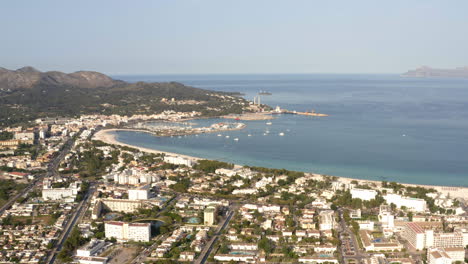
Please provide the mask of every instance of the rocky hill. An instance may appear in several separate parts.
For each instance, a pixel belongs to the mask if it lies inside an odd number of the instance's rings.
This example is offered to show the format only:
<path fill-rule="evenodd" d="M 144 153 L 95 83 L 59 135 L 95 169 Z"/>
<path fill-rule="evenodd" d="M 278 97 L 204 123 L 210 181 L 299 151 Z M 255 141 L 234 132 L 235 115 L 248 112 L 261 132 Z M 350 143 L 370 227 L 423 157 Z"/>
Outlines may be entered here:
<path fill-rule="evenodd" d="M 195 111 L 200 112 L 205 116 L 219 116 L 234 113 L 241 113 L 248 104 L 246 100 L 237 96 L 240 94 L 213 91 L 187 86 L 183 84 L 174 82 L 158 83 L 148 83 L 144 82 L 130 83 L 114 80 L 101 73 L 86 71 L 81 71 L 69 74 L 58 72 L 41 72 L 31 67 L 25 67 L 14 71 L 0 68 L 0 127 L 20 123 L 25 123 L 40 117 L 77 116 L 84 114 L 102 114 L 109 115 L 113 114 L 126 115 L 159 113 L 168 110 L 187 112 Z M 167 99 L 174 99 L 175 103 L 167 103 Z"/>
<path fill-rule="evenodd" d="M 121 81 L 114 80 L 106 75 L 101 73 L 90 71 L 80 71 L 69 74 L 57 71 L 41 72 L 32 67 L 28 66 L 15 70 L 9 70 L 4 68 L 0 68 L 0 88 L 13 90 L 18 89 L 29 89 L 39 85 L 59 85 L 82 88 L 100 88 L 111 87 L 125 83 Z"/>
<path fill-rule="evenodd" d="M 437 77 L 458 78 L 468 78 L 468 66 L 464 67 L 460 67 L 453 69 L 437 69 L 426 66 L 421 67 L 414 70 L 411 70 L 403 74 L 402 75 L 402 76 L 407 77 Z"/>

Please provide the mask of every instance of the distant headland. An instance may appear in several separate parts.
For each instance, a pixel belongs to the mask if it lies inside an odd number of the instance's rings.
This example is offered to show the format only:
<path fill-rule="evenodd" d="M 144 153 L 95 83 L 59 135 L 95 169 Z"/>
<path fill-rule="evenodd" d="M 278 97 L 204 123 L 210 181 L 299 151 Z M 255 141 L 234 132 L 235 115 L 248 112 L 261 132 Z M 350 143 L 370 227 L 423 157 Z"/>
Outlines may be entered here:
<path fill-rule="evenodd" d="M 456 78 L 468 78 L 468 66 L 462 67 L 458 67 L 454 69 L 437 69 L 426 66 L 422 66 L 414 70 L 410 70 L 403 74 L 402 75 L 402 76 L 407 77 L 435 77 Z"/>

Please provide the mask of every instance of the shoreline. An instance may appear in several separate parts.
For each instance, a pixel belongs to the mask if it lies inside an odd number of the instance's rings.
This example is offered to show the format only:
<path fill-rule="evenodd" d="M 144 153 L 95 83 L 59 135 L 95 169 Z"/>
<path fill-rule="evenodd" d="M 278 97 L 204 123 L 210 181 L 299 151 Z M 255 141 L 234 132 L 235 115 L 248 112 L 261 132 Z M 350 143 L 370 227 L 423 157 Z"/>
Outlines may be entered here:
<path fill-rule="evenodd" d="M 104 142 L 108 144 L 115 145 L 124 146 L 140 150 L 140 151 L 145 152 L 156 154 L 162 153 L 166 155 L 173 156 L 177 156 L 189 159 L 193 161 L 201 160 L 202 158 L 187 155 L 176 153 L 154 149 L 151 149 L 123 143 L 117 140 L 115 135 L 110 134 L 109 132 L 120 131 L 130 131 L 146 133 L 153 134 L 152 132 L 148 131 L 133 129 L 105 129 L 97 132 L 93 135 L 92 140 L 99 140 Z"/>
<path fill-rule="evenodd" d="M 157 154 L 162 153 L 172 156 L 177 156 L 189 159 L 193 161 L 202 160 L 205 158 L 186 155 L 178 153 L 163 151 L 155 149 L 151 149 L 123 143 L 117 140 L 115 135 L 112 135 L 108 132 L 121 131 L 130 131 L 147 133 L 154 134 L 149 131 L 140 130 L 134 129 L 104 129 L 97 132 L 93 135 L 92 140 L 100 140 L 108 144 L 124 146 L 133 148 L 145 152 Z M 468 200 L 468 188 L 466 187 L 447 186 L 404 183 L 396 182 L 408 187 L 414 187 L 431 188 L 436 190 L 439 192 L 452 197 L 460 198 Z M 314 178 L 322 178 L 323 176 L 327 176 L 336 177 L 339 182 L 347 184 L 351 183 L 352 181 L 356 181 L 360 184 L 375 184 L 380 185 L 382 181 L 376 180 L 369 180 L 339 176 L 319 174 L 320 173 L 307 172 L 303 172 L 305 173 L 314 176 Z M 238 164 L 233 165 L 240 166 L 244 165 Z M 391 180 L 386 182 L 392 182 Z"/>

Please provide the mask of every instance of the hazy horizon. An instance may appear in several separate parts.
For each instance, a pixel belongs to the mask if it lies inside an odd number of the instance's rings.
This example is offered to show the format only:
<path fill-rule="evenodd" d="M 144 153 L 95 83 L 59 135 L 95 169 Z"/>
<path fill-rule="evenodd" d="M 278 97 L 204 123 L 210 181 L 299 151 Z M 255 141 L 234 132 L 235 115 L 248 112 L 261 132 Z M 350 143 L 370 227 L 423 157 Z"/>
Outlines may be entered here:
<path fill-rule="evenodd" d="M 78 3 L 53 0 L 37 1 L 18 1 L 3 3 L 0 21 L 5 26 L 2 32 L 1 67 L 14 69 L 29 65 L 43 71 L 57 70 L 67 72 L 90 70 L 112 75 L 251 74 L 399 74 L 423 65 L 439 68 L 453 68 L 468 65 L 468 35 L 463 34 L 468 25 L 465 12 L 468 8 L 468 2 L 408 1 L 375 2 L 370 0 L 325 2 L 313 1 L 238 1 L 234 2 L 213 0 L 199 1 L 140 1 L 130 4 L 125 1 L 82 1 Z"/>

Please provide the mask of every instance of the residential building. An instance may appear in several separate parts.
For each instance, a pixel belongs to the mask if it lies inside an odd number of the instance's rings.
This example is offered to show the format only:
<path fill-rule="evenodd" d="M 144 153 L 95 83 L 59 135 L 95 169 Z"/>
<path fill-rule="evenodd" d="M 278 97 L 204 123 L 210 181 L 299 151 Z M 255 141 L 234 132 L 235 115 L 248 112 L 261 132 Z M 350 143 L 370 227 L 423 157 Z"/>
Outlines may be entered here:
<path fill-rule="evenodd" d="M 129 189 L 128 192 L 128 196 L 129 200 L 145 200 L 149 199 L 149 185 L 145 185 L 137 189 Z"/>
<path fill-rule="evenodd" d="M 426 206 L 426 201 L 424 199 L 420 199 L 408 197 L 406 197 L 396 194 L 388 194 L 382 197 L 386 200 L 387 204 L 394 204 L 399 208 L 405 207 L 409 210 L 418 212 L 422 212 L 426 211 L 427 205 Z"/>
<path fill-rule="evenodd" d="M 350 190 L 353 199 L 356 198 L 367 201 L 374 199 L 375 199 L 376 195 L 377 195 L 377 191 L 368 189 L 364 189 L 354 188 Z"/>
<path fill-rule="evenodd" d="M 129 223 L 123 222 L 111 221 L 105 223 L 105 234 L 106 238 L 111 238 L 113 237 L 120 241 L 126 241 L 130 240 L 148 242 L 151 236 L 151 228 L 149 223 Z"/>
<path fill-rule="evenodd" d="M 208 206 L 204 211 L 204 224 L 210 226 L 215 224 L 216 220 L 216 207 L 214 206 Z"/>

